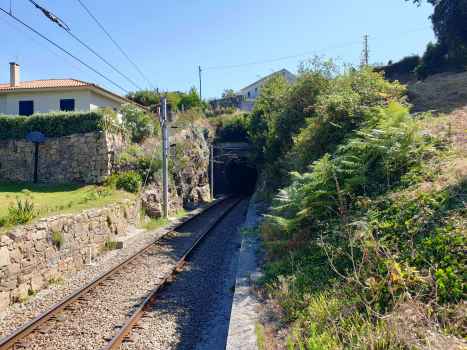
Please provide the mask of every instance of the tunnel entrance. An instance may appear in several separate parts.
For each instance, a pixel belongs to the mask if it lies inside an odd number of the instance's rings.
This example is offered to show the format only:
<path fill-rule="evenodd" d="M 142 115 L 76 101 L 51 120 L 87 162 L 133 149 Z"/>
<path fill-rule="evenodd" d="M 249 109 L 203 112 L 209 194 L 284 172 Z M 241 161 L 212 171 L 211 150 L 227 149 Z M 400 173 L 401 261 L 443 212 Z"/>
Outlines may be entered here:
<path fill-rule="evenodd" d="M 227 166 L 226 170 L 226 174 L 227 186 L 228 193 L 232 193 L 249 194 L 254 192 L 257 180 L 258 175 L 256 167 L 253 167 L 246 164 L 247 158 L 240 158 L 231 161 Z"/>

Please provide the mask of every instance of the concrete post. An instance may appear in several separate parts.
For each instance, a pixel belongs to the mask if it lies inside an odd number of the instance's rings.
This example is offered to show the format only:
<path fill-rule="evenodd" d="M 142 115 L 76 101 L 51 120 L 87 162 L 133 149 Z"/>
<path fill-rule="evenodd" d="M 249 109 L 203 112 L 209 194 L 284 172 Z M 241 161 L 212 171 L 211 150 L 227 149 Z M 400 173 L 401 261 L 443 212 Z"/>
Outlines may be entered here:
<path fill-rule="evenodd" d="M 213 146 L 211 143 L 210 150 L 210 159 L 211 157 L 210 164 L 210 173 L 211 177 L 210 180 L 211 200 L 213 200 L 214 194 L 213 182 L 214 178 L 214 171 L 213 173 L 214 161 Z"/>
<path fill-rule="evenodd" d="M 91 265 L 92 263 L 92 256 L 91 249 L 89 246 L 87 249 L 86 264 L 87 265 Z"/>
<path fill-rule="evenodd" d="M 162 109 L 162 125 L 163 147 L 163 152 L 162 150 L 163 156 L 163 210 L 164 218 L 167 218 L 169 216 L 168 205 L 168 173 L 167 150 L 167 135 L 166 112 L 166 96 L 162 96 L 162 103 L 161 101 Z"/>

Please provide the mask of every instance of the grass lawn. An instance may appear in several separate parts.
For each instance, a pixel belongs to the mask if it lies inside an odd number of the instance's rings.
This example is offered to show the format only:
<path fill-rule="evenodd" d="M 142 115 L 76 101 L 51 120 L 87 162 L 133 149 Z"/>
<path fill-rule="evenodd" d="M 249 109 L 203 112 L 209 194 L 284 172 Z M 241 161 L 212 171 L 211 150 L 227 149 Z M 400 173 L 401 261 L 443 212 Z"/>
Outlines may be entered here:
<path fill-rule="evenodd" d="M 171 221 L 162 217 L 160 217 L 156 219 L 151 217 L 151 221 L 146 225 L 141 228 L 147 229 L 148 233 L 159 228 L 171 222 Z M 170 213 L 169 216 L 173 218 L 176 217 L 180 218 L 188 213 L 183 208 L 178 214 L 176 213 Z"/>
<path fill-rule="evenodd" d="M 116 202 L 121 202 L 125 198 L 135 198 L 134 194 L 121 190 L 112 190 L 110 194 L 106 195 L 107 187 L 101 186 L 78 184 L 48 184 L 40 183 L 36 184 L 30 183 L 4 183 L 0 185 L 0 217 L 5 217 L 8 213 L 8 206 L 13 203 L 16 204 L 16 197 L 24 203 L 27 196 L 21 191 L 26 190 L 31 191 L 30 197 L 33 196 L 34 210 L 40 211 L 40 215 L 35 220 L 44 217 L 67 213 L 77 213 L 84 209 L 89 209 Z M 84 198 L 88 198 L 87 202 Z"/>

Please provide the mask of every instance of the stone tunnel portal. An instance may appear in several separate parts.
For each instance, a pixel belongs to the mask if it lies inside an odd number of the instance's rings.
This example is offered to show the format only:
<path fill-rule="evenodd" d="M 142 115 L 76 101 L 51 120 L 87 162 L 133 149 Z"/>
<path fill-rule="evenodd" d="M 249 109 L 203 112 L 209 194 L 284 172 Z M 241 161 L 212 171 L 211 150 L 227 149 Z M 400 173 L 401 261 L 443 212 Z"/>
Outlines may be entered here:
<path fill-rule="evenodd" d="M 258 174 L 256 167 L 247 164 L 247 158 L 232 159 L 227 166 L 225 172 L 226 178 L 226 182 L 227 192 L 231 193 L 250 194 L 254 192 L 257 180 Z"/>

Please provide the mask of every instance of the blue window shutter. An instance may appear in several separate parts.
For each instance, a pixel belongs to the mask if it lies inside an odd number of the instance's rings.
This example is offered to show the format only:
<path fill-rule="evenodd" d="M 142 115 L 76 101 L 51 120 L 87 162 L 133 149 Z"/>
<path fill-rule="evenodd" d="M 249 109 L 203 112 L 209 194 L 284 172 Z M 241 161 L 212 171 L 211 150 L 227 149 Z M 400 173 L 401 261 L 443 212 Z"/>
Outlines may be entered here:
<path fill-rule="evenodd" d="M 75 109 L 75 100 L 73 99 L 61 99 L 60 102 L 60 110 L 63 111 L 74 111 Z"/>
<path fill-rule="evenodd" d="M 19 101 L 19 115 L 25 116 L 29 116 L 33 114 L 34 112 L 34 105 L 33 101 Z"/>

